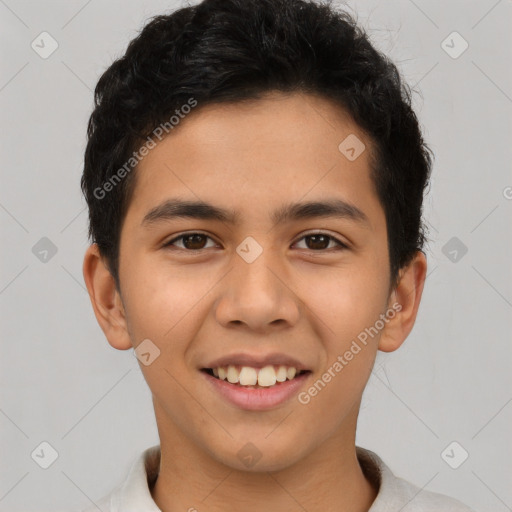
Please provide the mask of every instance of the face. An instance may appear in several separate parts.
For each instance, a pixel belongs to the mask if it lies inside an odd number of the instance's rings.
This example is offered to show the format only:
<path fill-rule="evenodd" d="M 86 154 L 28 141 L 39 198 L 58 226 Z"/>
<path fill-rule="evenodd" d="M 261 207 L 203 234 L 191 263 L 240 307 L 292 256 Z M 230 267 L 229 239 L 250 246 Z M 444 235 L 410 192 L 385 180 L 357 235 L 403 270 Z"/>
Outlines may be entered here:
<path fill-rule="evenodd" d="M 152 393 L 161 441 L 179 438 L 191 451 L 231 467 L 255 471 L 282 470 L 334 443 L 352 442 L 361 396 L 369 376 L 381 336 L 393 323 L 393 297 L 388 295 L 390 282 L 385 215 L 369 175 L 370 141 L 345 112 L 327 100 L 309 95 L 272 95 L 246 104 L 199 106 L 148 154 L 138 166 L 136 188 L 121 231 L 119 270 L 123 317 L 130 346 L 115 334 L 107 337 L 116 348 L 136 347 L 145 339 L 150 364 L 140 366 Z M 204 369 L 226 367 L 232 363 L 250 379 L 264 366 L 273 365 L 279 377 L 279 366 L 295 366 L 302 375 L 271 386 L 249 388 L 221 380 Z M 366 147 L 357 158 L 340 143 L 348 137 L 357 137 Z M 244 451 L 262 458 L 251 468 L 243 458 Z M 176 201 L 207 203 L 201 207 L 177 206 Z"/>

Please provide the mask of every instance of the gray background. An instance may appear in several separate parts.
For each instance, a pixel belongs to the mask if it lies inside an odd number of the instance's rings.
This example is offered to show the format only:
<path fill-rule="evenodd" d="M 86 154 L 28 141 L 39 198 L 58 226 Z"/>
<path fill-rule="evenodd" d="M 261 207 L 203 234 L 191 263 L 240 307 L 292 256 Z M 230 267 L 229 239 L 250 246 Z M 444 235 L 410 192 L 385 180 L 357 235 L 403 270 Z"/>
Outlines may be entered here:
<path fill-rule="evenodd" d="M 82 277 L 82 258 L 87 245 L 85 204 L 79 190 L 86 124 L 92 105 L 92 91 L 101 72 L 123 51 L 148 17 L 183 4 L 169 1 L 100 0 L 48 2 L 0 0 L 1 52 L 0 106 L 2 112 L 0 214 L 2 238 L 0 281 L 1 348 L 0 369 L 0 511 L 78 510 L 90 505 L 122 481 L 134 459 L 147 447 L 159 442 L 149 392 L 132 351 L 117 351 L 109 346 L 95 320 Z M 454 496 L 481 512 L 512 511 L 512 412 L 511 341 L 512 279 L 511 222 L 512 0 L 453 1 L 371 0 L 348 3 L 358 14 L 360 23 L 371 32 L 373 42 L 395 60 L 407 81 L 421 92 L 413 98 L 426 138 L 436 155 L 432 185 L 426 201 L 425 216 L 431 228 L 428 249 L 429 273 L 416 326 L 400 350 L 390 354 L 379 353 L 375 369 L 364 396 L 356 443 L 377 452 L 394 472 L 423 488 Z M 60 46 L 45 60 L 30 47 L 43 30 L 49 32 Z M 60 455 L 48 469 L 42 469 L 30 455 L 46 440 Z M 447 37 L 456 30 L 470 46 L 455 59 L 463 41 Z M 43 236 L 51 240 L 58 252 L 42 254 Z M 443 457 L 444 449 L 455 440 L 460 445 Z M 456 469 L 448 466 L 460 464 L 465 449 L 470 457 Z"/>

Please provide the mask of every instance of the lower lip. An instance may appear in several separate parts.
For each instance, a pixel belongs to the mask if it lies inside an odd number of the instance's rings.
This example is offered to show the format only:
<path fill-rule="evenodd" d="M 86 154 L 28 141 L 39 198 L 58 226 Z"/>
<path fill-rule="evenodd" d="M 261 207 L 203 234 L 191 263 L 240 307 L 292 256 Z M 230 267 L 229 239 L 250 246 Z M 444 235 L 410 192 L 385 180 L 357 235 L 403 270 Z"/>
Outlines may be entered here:
<path fill-rule="evenodd" d="M 217 392 L 234 405 L 242 409 L 259 411 L 273 408 L 280 405 L 296 395 L 312 372 L 307 372 L 298 376 L 291 380 L 287 380 L 281 383 L 269 387 L 249 388 L 239 385 L 234 385 L 225 380 L 221 380 L 208 374 L 204 371 L 200 371 Z"/>

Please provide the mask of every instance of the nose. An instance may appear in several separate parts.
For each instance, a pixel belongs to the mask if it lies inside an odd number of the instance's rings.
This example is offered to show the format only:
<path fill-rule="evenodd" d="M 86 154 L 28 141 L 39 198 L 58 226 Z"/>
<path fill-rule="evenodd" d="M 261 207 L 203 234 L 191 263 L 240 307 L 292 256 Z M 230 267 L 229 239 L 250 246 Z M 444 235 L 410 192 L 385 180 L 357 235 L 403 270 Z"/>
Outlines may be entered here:
<path fill-rule="evenodd" d="M 261 334 L 265 334 L 278 328 L 283 329 L 294 325 L 299 321 L 301 301 L 294 290 L 291 274 L 283 262 L 279 262 L 269 249 L 265 249 L 255 261 L 248 263 L 236 253 L 233 259 L 233 267 L 224 280 L 220 295 L 215 304 L 215 313 L 217 321 L 224 327 L 229 328 L 238 325 L 243 325 L 247 329 Z"/>

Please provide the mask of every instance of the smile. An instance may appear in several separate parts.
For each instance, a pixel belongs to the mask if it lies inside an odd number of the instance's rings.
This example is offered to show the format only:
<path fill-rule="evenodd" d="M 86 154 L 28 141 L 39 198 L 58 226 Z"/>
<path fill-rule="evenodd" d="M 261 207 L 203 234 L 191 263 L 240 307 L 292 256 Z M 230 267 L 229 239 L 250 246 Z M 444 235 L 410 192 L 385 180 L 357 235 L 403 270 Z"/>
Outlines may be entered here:
<path fill-rule="evenodd" d="M 297 371 L 295 367 L 267 365 L 262 368 L 243 366 L 228 365 L 214 368 L 204 368 L 201 372 L 216 392 L 223 398 L 238 407 L 249 410 L 264 410 L 278 406 L 297 394 L 311 373 L 309 370 Z"/>
<path fill-rule="evenodd" d="M 203 369 L 211 375 L 221 380 L 226 380 L 230 383 L 248 387 L 268 387 L 290 380 L 306 372 L 305 370 L 297 372 L 296 368 L 292 366 L 278 365 L 268 365 L 262 368 L 257 368 L 249 366 L 244 366 L 228 365 L 215 368 Z"/>

